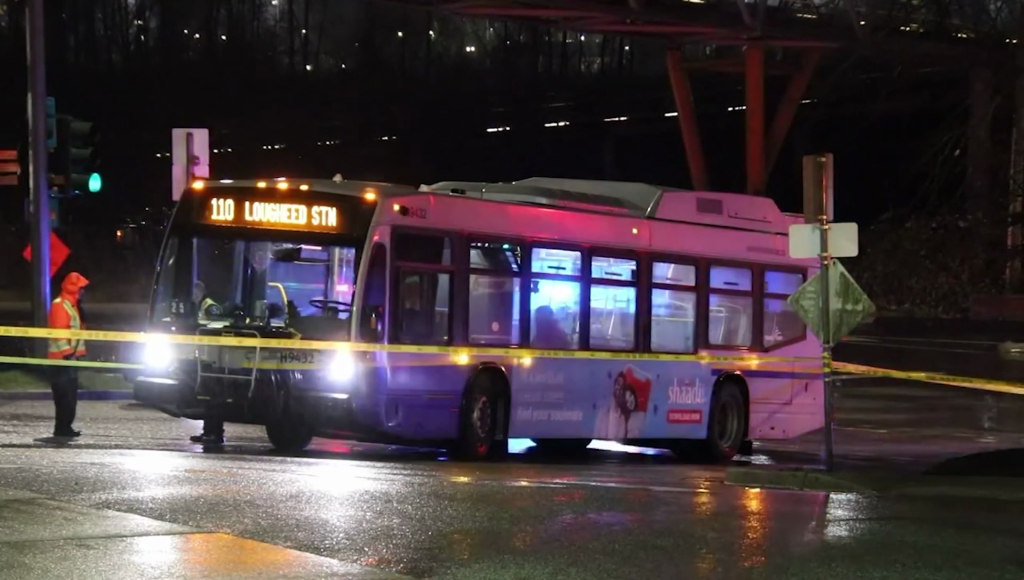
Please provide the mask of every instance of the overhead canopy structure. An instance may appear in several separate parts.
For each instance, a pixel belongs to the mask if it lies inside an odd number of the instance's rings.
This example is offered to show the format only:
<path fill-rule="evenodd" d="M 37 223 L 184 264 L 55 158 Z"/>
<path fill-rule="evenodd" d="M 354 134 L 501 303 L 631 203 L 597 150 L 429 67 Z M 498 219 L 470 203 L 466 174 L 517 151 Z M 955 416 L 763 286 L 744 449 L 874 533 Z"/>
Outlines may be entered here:
<path fill-rule="evenodd" d="M 543 22 L 575 30 L 609 34 L 657 36 L 676 42 L 697 42 L 712 45 L 744 45 L 756 41 L 778 46 L 809 47 L 832 47 L 855 44 L 861 50 L 881 51 L 900 51 L 901 55 L 938 53 L 968 62 L 980 51 L 991 47 L 993 40 L 1014 44 L 1021 33 L 1018 9 L 1015 2 L 993 2 L 982 0 L 839 0 L 392 0 L 399 3 L 430 8 L 466 16 Z"/>
<path fill-rule="evenodd" d="M 998 61 L 1012 58 L 1022 33 L 1020 2 L 981 0 L 724 0 L 391 0 L 402 4 L 423 7 L 468 17 L 528 21 L 584 32 L 662 38 L 668 46 L 667 65 L 693 189 L 706 191 L 712 189 L 705 161 L 689 74 L 692 69 L 712 69 L 744 74 L 744 89 L 746 194 L 765 195 L 769 176 L 824 50 L 840 48 L 883 56 L 896 62 L 925 61 L 931 66 L 971 68 L 973 73 Z M 792 75 L 772 119 L 766 114 L 766 75 L 780 69 L 772 66 L 782 52 L 797 53 L 781 71 Z M 984 119 L 992 105 L 991 83 L 980 83 L 976 92 L 972 84 L 971 114 Z M 717 51 L 682 50 L 693 45 L 725 47 Z"/>

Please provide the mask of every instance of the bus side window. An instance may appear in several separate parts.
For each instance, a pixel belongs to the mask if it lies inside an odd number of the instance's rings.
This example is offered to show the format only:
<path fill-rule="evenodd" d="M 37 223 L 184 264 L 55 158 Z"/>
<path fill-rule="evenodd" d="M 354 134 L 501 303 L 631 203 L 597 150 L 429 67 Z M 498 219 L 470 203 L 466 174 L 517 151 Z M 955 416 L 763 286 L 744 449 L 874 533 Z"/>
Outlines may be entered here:
<path fill-rule="evenodd" d="M 383 327 L 383 317 L 386 303 L 387 271 L 386 250 L 383 245 L 378 243 L 372 247 L 366 278 L 362 292 L 362 303 L 361 322 L 359 332 L 359 338 L 364 341 L 379 342 L 384 338 Z"/>
<path fill-rule="evenodd" d="M 520 333 L 521 247 L 511 242 L 494 242 L 472 241 L 469 248 L 470 256 L 468 325 L 469 329 L 469 343 L 476 344 L 502 346 L 519 345 Z"/>
<path fill-rule="evenodd" d="M 708 340 L 711 345 L 737 347 L 750 347 L 752 342 L 754 305 L 753 300 L 752 271 L 747 268 L 712 266 L 710 270 L 710 285 L 708 321 Z"/>
<path fill-rule="evenodd" d="M 530 331 L 532 347 L 544 349 L 579 349 L 579 323 L 581 303 L 581 273 L 582 255 L 581 251 L 546 248 L 532 248 L 532 275 L 529 304 L 533 319 Z"/>
<path fill-rule="evenodd" d="M 590 348 L 596 350 L 633 350 L 636 344 L 635 337 L 637 282 L 636 269 L 638 264 L 634 259 L 594 256 L 591 265 L 590 326 Z"/>
<path fill-rule="evenodd" d="M 763 322 L 764 346 L 768 348 L 800 340 L 806 337 L 806 326 L 787 301 L 788 297 L 801 287 L 805 281 L 803 273 L 766 270 L 764 274 L 764 317 Z"/>
<path fill-rule="evenodd" d="M 393 236 L 392 257 L 397 265 L 396 308 L 391 317 L 393 335 L 399 342 L 417 344 L 446 344 L 450 338 L 450 283 L 452 275 L 452 243 L 449 237 L 431 233 L 398 231 Z"/>
<path fill-rule="evenodd" d="M 399 276 L 397 321 L 399 342 L 419 344 L 443 344 L 448 342 L 448 311 L 450 274 L 446 272 L 434 272 L 401 270 Z"/>
<path fill-rule="evenodd" d="M 695 266 L 691 264 L 680 264 L 664 262 L 654 262 L 652 266 L 651 315 L 651 350 L 655 352 L 676 353 L 691 353 L 695 351 L 697 293 L 696 288 L 697 279 Z"/>

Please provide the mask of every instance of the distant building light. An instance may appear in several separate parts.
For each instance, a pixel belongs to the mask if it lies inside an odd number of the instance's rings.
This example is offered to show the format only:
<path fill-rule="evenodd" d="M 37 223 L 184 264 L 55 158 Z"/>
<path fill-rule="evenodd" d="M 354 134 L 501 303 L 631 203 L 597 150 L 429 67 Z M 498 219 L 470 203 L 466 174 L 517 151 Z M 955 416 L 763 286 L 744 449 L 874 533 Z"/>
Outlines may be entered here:
<path fill-rule="evenodd" d="M 605 118 L 604 121 L 607 122 L 613 122 L 624 121 L 628 120 L 628 117 L 624 116 L 619 116 L 621 117 L 617 117 Z"/>
<path fill-rule="evenodd" d="M 674 117 L 678 116 L 678 112 L 668 112 L 663 115 L 666 117 Z"/>

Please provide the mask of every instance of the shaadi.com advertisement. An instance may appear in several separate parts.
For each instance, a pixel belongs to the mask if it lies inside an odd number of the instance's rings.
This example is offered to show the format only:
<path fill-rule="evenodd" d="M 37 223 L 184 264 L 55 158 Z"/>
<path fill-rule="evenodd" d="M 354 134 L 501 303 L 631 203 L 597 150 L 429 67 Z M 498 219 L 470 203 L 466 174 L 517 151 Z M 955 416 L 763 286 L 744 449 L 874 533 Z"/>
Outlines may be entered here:
<path fill-rule="evenodd" d="M 516 395 L 511 417 L 511 436 L 530 436 L 536 438 L 584 438 L 607 439 L 680 437 L 704 437 L 713 381 L 706 368 L 697 362 L 650 362 L 563 360 L 538 360 L 532 368 L 517 369 L 514 378 Z"/>

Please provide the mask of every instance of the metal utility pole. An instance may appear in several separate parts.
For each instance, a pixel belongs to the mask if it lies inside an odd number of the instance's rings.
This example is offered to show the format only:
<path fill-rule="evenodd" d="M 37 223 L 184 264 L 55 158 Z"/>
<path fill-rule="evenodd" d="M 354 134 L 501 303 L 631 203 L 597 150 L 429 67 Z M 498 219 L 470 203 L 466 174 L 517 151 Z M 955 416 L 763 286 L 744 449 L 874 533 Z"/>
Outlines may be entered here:
<path fill-rule="evenodd" d="M 44 20 L 44 0 L 29 0 L 26 4 L 26 27 L 29 92 L 28 96 L 30 189 L 33 302 L 34 324 L 38 327 L 46 327 L 50 302 L 50 227 L 47 131 Z"/>

